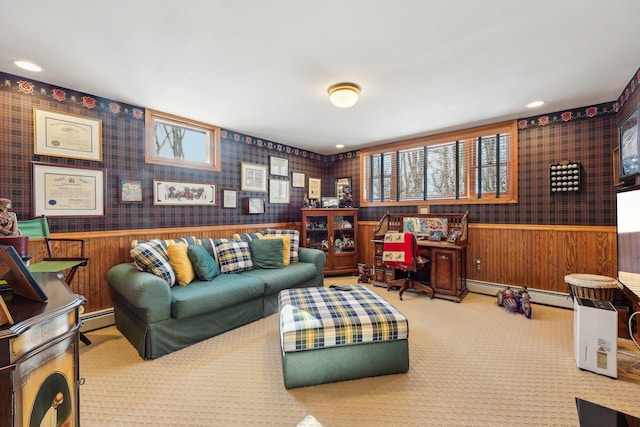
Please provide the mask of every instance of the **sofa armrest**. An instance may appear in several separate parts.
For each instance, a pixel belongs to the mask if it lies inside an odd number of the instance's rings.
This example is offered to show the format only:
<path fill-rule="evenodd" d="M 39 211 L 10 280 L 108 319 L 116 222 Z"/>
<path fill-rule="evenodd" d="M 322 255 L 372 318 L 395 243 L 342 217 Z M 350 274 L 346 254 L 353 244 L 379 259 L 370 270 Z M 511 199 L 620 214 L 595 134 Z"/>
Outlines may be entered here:
<path fill-rule="evenodd" d="M 107 273 L 106 278 L 109 285 L 114 291 L 132 307 L 141 310 L 146 321 L 151 323 L 170 318 L 171 314 L 171 294 L 169 285 L 162 279 L 150 273 L 139 271 L 131 264 L 120 264 L 111 268 Z"/>
<path fill-rule="evenodd" d="M 299 261 L 303 262 L 314 263 L 318 272 L 318 275 L 324 277 L 324 268 L 326 260 L 326 256 L 324 252 L 320 250 L 311 248 L 299 247 Z"/>

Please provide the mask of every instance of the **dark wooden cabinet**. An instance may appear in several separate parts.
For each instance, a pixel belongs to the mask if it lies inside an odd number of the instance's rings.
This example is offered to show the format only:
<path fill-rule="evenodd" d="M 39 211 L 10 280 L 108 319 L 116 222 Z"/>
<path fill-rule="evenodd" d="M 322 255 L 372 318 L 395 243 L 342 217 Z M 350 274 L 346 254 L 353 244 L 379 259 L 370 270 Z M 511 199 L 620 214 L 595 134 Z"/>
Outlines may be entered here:
<path fill-rule="evenodd" d="M 7 291 L 3 293 L 7 307 L 13 318 L 14 325 L 0 325 L 0 411 L 0 426 L 39 426 L 44 418 L 55 420 L 55 425 L 79 426 L 79 386 L 81 382 L 79 376 L 79 308 L 85 301 L 83 297 L 72 293 L 65 283 L 52 273 L 33 274 L 48 297 L 47 302 L 36 302 Z"/>
<path fill-rule="evenodd" d="M 453 248 L 430 247 L 431 271 L 431 284 L 434 290 L 434 296 L 449 299 L 458 302 L 467 294 L 466 282 L 465 259 L 466 249 L 457 247 Z"/>
<path fill-rule="evenodd" d="M 357 209 L 345 208 L 328 209 L 324 208 L 318 209 L 304 209 L 302 211 L 303 232 L 300 244 L 306 247 L 323 250 L 326 256 L 325 275 L 338 275 L 358 272 L 356 240 L 357 236 Z"/>

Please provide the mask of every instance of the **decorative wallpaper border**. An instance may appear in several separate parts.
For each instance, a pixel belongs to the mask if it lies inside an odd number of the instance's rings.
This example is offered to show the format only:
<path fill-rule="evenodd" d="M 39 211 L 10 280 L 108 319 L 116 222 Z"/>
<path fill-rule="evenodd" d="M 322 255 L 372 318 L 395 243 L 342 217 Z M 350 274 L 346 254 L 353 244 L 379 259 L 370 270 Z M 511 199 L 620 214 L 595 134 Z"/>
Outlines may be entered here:
<path fill-rule="evenodd" d="M 118 115 L 126 115 L 138 120 L 144 119 L 144 108 L 123 103 L 67 89 L 9 74 L 0 72 L 0 90 L 18 92 L 24 95 L 31 95 L 63 103 L 69 103 L 90 110 L 98 110 Z M 640 85 L 640 67 L 617 99 L 618 100 L 592 106 L 584 107 L 525 118 L 517 120 L 518 129 L 523 129 L 546 126 L 605 115 L 616 114 L 628 101 Z M 266 140 L 234 131 L 222 129 L 221 134 L 222 138 L 228 141 L 250 145 L 265 149 L 328 163 L 360 157 L 360 151 L 356 150 L 330 155 L 325 155 Z"/>
<path fill-rule="evenodd" d="M 23 95 L 30 95 L 49 100 L 53 100 L 59 103 L 68 104 L 88 110 L 94 110 L 107 112 L 116 115 L 124 115 L 140 120 L 144 120 L 144 108 L 123 103 L 83 93 L 37 81 L 32 81 L 26 78 L 0 72 L 0 90 L 12 92 L 17 92 Z"/>
<path fill-rule="evenodd" d="M 542 127 L 559 123 L 564 123 L 572 121 L 591 118 L 603 115 L 616 114 L 618 111 L 618 102 L 610 102 L 592 106 L 579 108 L 546 114 L 517 120 L 519 130 L 536 127 Z"/>
<path fill-rule="evenodd" d="M 640 68 L 638 68 L 635 75 L 627 85 L 621 94 L 617 101 L 617 106 L 618 110 L 622 108 L 629 100 L 640 85 Z"/>

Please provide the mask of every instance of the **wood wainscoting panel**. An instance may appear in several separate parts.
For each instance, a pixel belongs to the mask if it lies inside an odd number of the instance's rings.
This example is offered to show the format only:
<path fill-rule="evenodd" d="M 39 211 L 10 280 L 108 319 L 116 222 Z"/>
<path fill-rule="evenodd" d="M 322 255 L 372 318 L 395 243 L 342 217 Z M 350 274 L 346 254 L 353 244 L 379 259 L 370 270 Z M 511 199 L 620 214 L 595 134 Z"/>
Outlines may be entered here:
<path fill-rule="evenodd" d="M 565 275 L 573 273 L 587 273 L 617 277 L 617 260 L 616 227 L 551 226 L 536 226 L 505 224 L 477 224 L 469 223 L 469 241 L 467 252 L 468 279 L 520 287 L 525 286 L 536 289 L 558 292 L 568 293 L 568 286 L 564 281 Z M 478 269 L 477 258 L 480 262 Z"/>
<path fill-rule="evenodd" d="M 503 224 L 479 224 L 469 223 L 469 243 L 467 247 L 467 278 L 471 280 L 520 287 L 525 286 L 536 289 L 565 293 L 569 292 L 568 286 L 564 281 L 565 275 L 575 273 L 587 273 L 617 277 L 617 236 L 615 227 L 595 226 L 562 226 Z M 358 248 L 360 263 L 373 264 L 374 258 L 372 239 L 377 222 L 360 221 L 359 226 L 359 245 L 366 245 Z"/>
<path fill-rule="evenodd" d="M 300 230 L 300 223 L 270 223 L 268 224 L 253 224 L 237 226 L 215 226 L 174 229 L 151 229 L 123 230 L 107 232 L 55 233 L 51 237 L 66 238 L 82 238 L 87 240 L 85 249 L 89 260 L 88 266 L 79 268 L 71 285 L 72 291 L 84 296 L 88 301 L 84 306 L 86 313 L 113 308 L 113 294 L 106 281 L 106 274 L 111 267 L 120 263 L 127 263 L 131 261 L 130 252 L 132 240 L 169 239 L 190 236 L 198 238 L 227 238 L 232 237 L 234 233 L 247 233 L 260 231 L 269 228 L 284 228 Z M 46 255 L 46 248 L 44 240 L 29 240 L 29 253 L 33 254 L 32 263 L 42 260 Z"/>

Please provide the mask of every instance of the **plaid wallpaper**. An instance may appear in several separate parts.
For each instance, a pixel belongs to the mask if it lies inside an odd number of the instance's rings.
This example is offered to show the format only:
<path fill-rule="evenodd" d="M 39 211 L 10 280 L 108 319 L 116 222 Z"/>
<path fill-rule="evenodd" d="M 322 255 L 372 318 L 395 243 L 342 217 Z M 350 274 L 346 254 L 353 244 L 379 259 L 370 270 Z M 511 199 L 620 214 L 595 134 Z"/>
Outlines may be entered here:
<path fill-rule="evenodd" d="M 0 73 L 0 156 L 8 162 L 0 175 L 1 197 L 9 197 L 19 218 L 31 218 L 32 212 L 31 160 L 73 167 L 97 167 L 106 169 L 106 216 L 97 218 L 49 218 L 52 232 L 113 230 L 133 228 L 165 228 L 189 226 L 299 221 L 302 202 L 308 186 L 308 178 L 322 178 L 322 196 L 335 196 L 335 178 L 351 177 L 355 202 L 360 198 L 358 152 L 325 156 L 223 129 L 221 141 L 222 172 L 213 172 L 144 163 L 144 109 L 7 74 Z M 514 205 L 437 205 L 430 207 L 433 213 L 457 213 L 469 210 L 471 222 L 488 223 L 571 225 L 616 225 L 615 189 L 613 185 L 612 150 L 618 145 L 618 126 L 639 102 L 640 71 L 638 71 L 617 102 L 519 121 L 519 203 Z M 102 119 L 103 129 L 103 162 L 34 155 L 33 107 Z M 306 188 L 291 188 L 291 204 L 267 204 L 266 214 L 243 215 L 240 200 L 248 196 L 268 197 L 268 193 L 240 192 L 240 162 L 268 165 L 270 155 L 287 158 L 289 162 L 289 180 L 292 172 L 305 173 Z M 216 184 L 218 206 L 154 206 L 152 202 L 152 179 Z M 581 163 L 583 190 L 577 193 L 552 195 L 549 189 L 549 165 L 563 160 Z M 118 199 L 118 181 L 119 177 L 139 178 L 143 181 L 144 204 L 119 204 Z M 386 212 L 415 213 L 416 206 L 365 208 L 360 210 L 360 220 L 376 221 Z M 223 209 L 220 200 L 222 189 L 237 189 L 238 205 L 237 209 Z"/>

